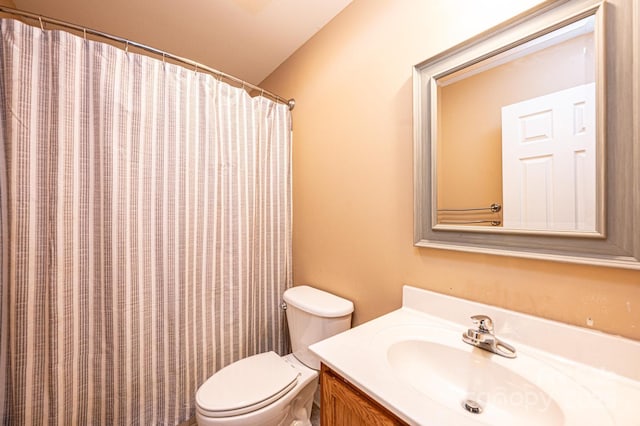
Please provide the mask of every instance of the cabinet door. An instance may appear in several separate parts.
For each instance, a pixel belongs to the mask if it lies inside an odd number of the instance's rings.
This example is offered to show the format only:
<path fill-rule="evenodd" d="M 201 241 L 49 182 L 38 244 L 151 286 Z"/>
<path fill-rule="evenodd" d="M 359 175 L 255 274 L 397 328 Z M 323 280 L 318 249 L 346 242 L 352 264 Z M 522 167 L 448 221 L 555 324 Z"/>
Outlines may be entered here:
<path fill-rule="evenodd" d="M 380 426 L 407 425 L 385 408 L 380 405 L 323 364 L 321 372 L 321 426 Z"/>

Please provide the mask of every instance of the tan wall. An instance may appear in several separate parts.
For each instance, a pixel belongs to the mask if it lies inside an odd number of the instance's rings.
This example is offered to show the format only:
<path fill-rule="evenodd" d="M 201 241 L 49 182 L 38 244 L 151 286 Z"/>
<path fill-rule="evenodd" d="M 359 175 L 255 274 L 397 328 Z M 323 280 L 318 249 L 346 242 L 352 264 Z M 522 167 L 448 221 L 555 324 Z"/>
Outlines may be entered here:
<path fill-rule="evenodd" d="M 595 81 L 594 36 L 589 33 L 544 49 L 439 88 L 440 107 L 439 111 L 438 172 L 437 180 L 438 208 L 463 208 L 488 206 L 494 202 L 502 203 L 502 124 L 501 107 Z"/>
<path fill-rule="evenodd" d="M 14 0 L 0 0 L 0 6 L 4 6 L 14 8 L 16 7 L 14 2 L 12 1 Z"/>
<path fill-rule="evenodd" d="M 262 85 L 282 95 L 295 97 L 293 170 L 294 216 L 294 280 L 296 284 L 308 283 L 351 299 L 356 303 L 355 323 L 359 324 L 399 307 L 401 303 L 401 285 L 407 284 L 578 325 L 585 325 L 588 318 L 592 318 L 596 329 L 640 340 L 640 271 L 586 266 L 413 247 L 412 136 L 412 66 L 417 63 L 533 5 L 536 1 L 493 0 L 487 3 L 474 0 L 355 0 L 347 9 L 275 71 Z"/>

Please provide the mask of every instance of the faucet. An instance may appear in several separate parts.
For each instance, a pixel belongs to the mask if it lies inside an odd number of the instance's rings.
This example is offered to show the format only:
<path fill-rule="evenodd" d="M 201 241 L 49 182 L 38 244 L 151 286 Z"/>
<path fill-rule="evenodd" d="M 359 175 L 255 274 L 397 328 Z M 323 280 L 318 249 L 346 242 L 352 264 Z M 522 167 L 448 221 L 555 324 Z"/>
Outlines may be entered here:
<path fill-rule="evenodd" d="M 502 341 L 495 336 L 493 322 L 491 318 L 485 315 L 475 315 L 470 318 L 477 327 L 477 329 L 468 329 L 467 332 L 462 334 L 462 340 L 466 343 L 508 358 L 516 358 L 516 349 L 512 346 Z"/>

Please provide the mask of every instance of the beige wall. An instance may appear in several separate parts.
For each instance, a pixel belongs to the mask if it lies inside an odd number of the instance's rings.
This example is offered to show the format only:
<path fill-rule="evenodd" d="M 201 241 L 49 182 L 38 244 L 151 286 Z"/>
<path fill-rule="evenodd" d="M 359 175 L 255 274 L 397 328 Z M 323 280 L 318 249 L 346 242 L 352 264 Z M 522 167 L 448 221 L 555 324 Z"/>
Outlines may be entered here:
<path fill-rule="evenodd" d="M 582 326 L 591 318 L 596 329 L 640 340 L 640 271 L 586 266 L 413 247 L 412 136 L 412 66 L 417 63 L 535 4 L 538 0 L 490 0 L 484 3 L 473 0 L 357 0 L 275 71 L 262 85 L 282 95 L 295 97 L 293 170 L 294 190 L 294 280 L 296 284 L 308 283 L 351 299 L 356 303 L 355 323 L 359 324 L 401 306 L 401 285 L 407 284 Z"/>
<path fill-rule="evenodd" d="M 0 0 L 0 6 L 4 6 L 14 8 L 16 7 L 14 2 L 12 1 L 14 0 Z"/>

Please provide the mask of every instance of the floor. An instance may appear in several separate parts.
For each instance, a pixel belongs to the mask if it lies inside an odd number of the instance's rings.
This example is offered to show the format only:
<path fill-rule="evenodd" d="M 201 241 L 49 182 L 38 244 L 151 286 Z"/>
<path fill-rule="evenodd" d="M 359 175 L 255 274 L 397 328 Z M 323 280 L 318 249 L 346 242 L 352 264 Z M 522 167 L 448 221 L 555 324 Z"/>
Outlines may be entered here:
<path fill-rule="evenodd" d="M 311 416 L 311 422 L 312 426 L 319 426 L 320 424 L 320 413 L 319 406 L 315 404 L 313 404 Z"/>

